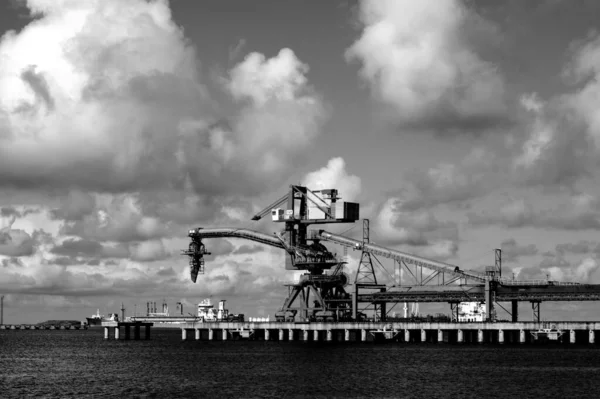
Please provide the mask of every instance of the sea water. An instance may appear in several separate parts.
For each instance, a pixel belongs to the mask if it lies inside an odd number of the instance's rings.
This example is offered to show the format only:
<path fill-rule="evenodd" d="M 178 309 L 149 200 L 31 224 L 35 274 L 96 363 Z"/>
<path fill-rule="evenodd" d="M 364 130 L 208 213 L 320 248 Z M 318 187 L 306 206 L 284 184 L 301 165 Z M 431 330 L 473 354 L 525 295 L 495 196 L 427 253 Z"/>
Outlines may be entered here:
<path fill-rule="evenodd" d="M 244 341 L 182 341 L 180 330 L 153 330 L 151 341 L 104 340 L 102 328 L 86 330 L 0 330 L 0 398 L 46 397 L 113 398 L 299 398 L 307 397 L 446 398 L 600 398 L 600 347 L 578 346 L 525 346 L 374 343 L 324 343 Z"/>

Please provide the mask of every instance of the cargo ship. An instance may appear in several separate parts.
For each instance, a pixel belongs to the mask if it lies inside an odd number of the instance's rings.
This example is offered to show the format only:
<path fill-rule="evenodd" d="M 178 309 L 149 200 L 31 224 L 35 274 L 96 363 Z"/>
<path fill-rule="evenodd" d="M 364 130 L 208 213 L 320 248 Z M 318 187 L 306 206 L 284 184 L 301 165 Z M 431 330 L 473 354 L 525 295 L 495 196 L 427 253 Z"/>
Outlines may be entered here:
<path fill-rule="evenodd" d="M 100 314 L 99 309 L 98 309 L 96 314 L 95 314 L 90 317 L 86 317 L 86 319 L 88 327 L 100 327 L 102 322 L 117 321 L 118 321 L 118 314 L 114 313 L 110 313 L 108 317 L 104 317 L 106 316 Z"/>
<path fill-rule="evenodd" d="M 152 322 L 156 327 L 165 326 L 174 327 L 181 324 L 186 323 L 230 321 L 244 321 L 244 314 L 230 314 L 228 309 L 224 308 L 226 300 L 220 300 L 216 309 L 209 299 L 203 299 L 197 306 L 197 311 L 195 315 L 191 313 L 185 315 L 183 309 L 183 305 L 180 301 L 177 304 L 176 314 L 170 315 L 167 303 L 163 302 L 161 312 L 157 312 L 156 302 L 147 302 L 147 311 L 145 316 L 137 316 L 137 315 L 126 317 L 124 321 L 139 322 Z"/>

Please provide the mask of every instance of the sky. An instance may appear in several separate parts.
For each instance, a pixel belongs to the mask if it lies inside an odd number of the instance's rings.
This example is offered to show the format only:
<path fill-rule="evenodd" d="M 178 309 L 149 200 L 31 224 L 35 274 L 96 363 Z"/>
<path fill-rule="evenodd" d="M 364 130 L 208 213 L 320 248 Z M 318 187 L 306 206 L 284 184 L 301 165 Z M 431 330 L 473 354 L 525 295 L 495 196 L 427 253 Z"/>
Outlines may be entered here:
<path fill-rule="evenodd" d="M 283 251 L 240 240 L 214 239 L 207 242 L 206 273 L 191 283 L 186 259 L 179 252 L 188 246 L 187 231 L 194 227 L 245 227 L 272 234 L 283 227 L 267 220 L 252 222 L 250 217 L 284 194 L 291 184 L 304 184 L 313 189 L 338 188 L 344 200 L 361 203 L 361 217 L 371 220 L 371 239 L 378 244 L 477 270 L 494 263 L 494 248 L 503 249 L 503 277 L 600 283 L 600 213 L 598 161 L 600 152 L 600 39 L 597 2 L 553 0 L 518 1 L 462 0 L 253 1 L 213 0 L 14 0 L 0 4 L 0 288 L 5 298 L 4 323 L 38 322 L 48 319 L 82 319 L 96 312 L 117 312 L 123 302 L 127 314 L 144 313 L 147 302 L 183 303 L 186 314 L 203 298 L 226 299 L 229 311 L 254 316 L 273 316 L 288 293 L 283 285 L 298 276 L 284 269 Z M 590 320 L 600 317 L 595 303 L 543 303 L 542 319 Z M 359 238 L 362 224 L 328 226 L 330 230 Z M 420 306 L 421 313 L 450 312 L 447 304 Z M 351 252 L 347 272 L 353 274 L 361 253 Z M 523 319 L 532 319 L 528 302 L 519 305 Z M 380 280 L 385 282 L 386 272 L 378 270 Z M 391 274 L 393 265 L 381 261 Z"/>

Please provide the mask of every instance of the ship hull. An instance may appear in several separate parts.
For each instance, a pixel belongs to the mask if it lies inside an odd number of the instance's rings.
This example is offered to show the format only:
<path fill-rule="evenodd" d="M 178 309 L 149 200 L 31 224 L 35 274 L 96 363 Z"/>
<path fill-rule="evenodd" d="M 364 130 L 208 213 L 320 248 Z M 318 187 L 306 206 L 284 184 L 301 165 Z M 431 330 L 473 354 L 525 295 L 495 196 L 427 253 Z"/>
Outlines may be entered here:
<path fill-rule="evenodd" d="M 89 327 L 101 327 L 103 321 L 111 321 L 111 320 L 100 318 L 91 318 L 87 317 L 86 320 Z"/>

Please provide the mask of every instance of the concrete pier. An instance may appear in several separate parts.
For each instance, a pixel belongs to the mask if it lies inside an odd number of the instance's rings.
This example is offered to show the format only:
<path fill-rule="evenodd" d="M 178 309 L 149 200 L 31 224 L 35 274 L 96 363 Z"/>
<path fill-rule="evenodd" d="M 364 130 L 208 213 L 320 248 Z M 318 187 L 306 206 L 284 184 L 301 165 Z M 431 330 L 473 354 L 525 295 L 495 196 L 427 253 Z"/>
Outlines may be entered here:
<path fill-rule="evenodd" d="M 141 327 L 145 327 L 145 340 L 150 339 L 151 326 L 153 326 L 153 323 L 134 322 L 103 322 L 102 325 L 104 329 L 104 339 L 108 340 L 110 336 L 110 329 L 114 329 L 114 336 L 115 340 L 120 340 L 120 328 L 123 327 L 125 335 L 124 340 L 131 340 L 131 333 L 130 329 L 134 327 L 134 339 L 139 341 L 140 337 L 140 331 Z"/>
<path fill-rule="evenodd" d="M 219 330 L 217 339 L 232 339 L 277 340 L 281 341 L 299 339 L 303 341 L 324 341 L 328 342 L 339 341 L 349 342 L 394 341 L 407 343 L 414 342 L 435 342 L 452 344 L 461 343 L 468 344 L 472 343 L 511 344 L 534 342 L 533 333 L 550 325 L 564 333 L 559 339 L 562 344 L 576 343 L 576 338 L 581 344 L 588 343 L 595 344 L 595 331 L 600 329 L 600 322 L 547 322 L 543 323 L 531 322 L 497 322 L 493 323 L 479 322 L 446 323 L 430 322 L 317 322 L 304 323 L 283 322 L 195 322 L 184 326 L 181 330 L 195 330 L 188 332 L 196 338 L 214 340 L 214 331 Z M 188 338 L 187 333 L 182 333 L 182 339 Z M 105 338 L 108 339 L 109 334 L 105 329 Z"/>

